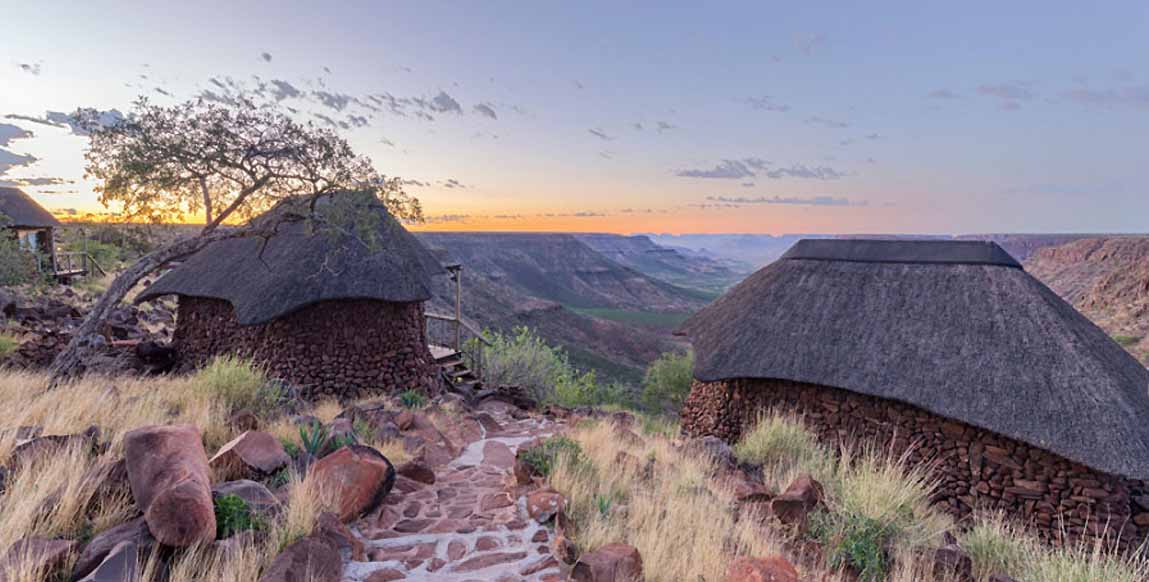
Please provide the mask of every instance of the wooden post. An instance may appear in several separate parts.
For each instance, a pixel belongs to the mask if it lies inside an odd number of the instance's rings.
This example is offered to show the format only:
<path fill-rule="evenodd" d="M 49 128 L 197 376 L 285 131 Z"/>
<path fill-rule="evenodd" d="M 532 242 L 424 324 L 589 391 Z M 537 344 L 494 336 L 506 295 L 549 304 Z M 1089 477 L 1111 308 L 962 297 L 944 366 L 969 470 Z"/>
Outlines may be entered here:
<path fill-rule="evenodd" d="M 462 266 L 460 265 L 455 268 L 454 277 L 456 285 L 455 318 L 455 343 L 454 348 L 457 352 L 461 350 L 461 330 L 462 326 L 461 315 L 461 280 Z"/>

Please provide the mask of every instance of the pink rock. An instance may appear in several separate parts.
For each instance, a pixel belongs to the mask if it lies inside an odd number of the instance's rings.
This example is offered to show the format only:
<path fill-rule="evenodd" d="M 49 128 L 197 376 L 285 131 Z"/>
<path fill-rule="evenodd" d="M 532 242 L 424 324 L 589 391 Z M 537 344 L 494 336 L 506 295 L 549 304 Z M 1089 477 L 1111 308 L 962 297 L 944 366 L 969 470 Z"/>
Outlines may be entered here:
<path fill-rule="evenodd" d="M 726 582 L 799 582 L 798 574 L 794 566 L 784 559 L 780 557 L 759 558 L 741 557 L 732 562 L 726 572 Z"/>
<path fill-rule="evenodd" d="M 15 577 L 17 573 L 37 574 L 45 580 L 54 579 L 67 564 L 69 557 L 76 552 L 78 544 L 74 541 L 32 537 L 19 540 L 9 547 L 0 563 L 0 581 L 10 575 Z"/>
<path fill-rule="evenodd" d="M 807 516 L 823 499 L 823 490 L 821 484 L 808 475 L 800 475 L 787 488 L 784 492 L 771 500 L 770 505 L 771 513 L 783 523 L 801 528 L 805 527 Z"/>
<path fill-rule="evenodd" d="M 247 431 L 223 446 L 209 462 L 209 466 L 219 475 L 236 476 L 247 476 L 252 472 L 270 474 L 287 465 L 291 460 L 278 439 L 269 433 L 258 431 Z"/>
<path fill-rule="evenodd" d="M 343 564 L 338 548 L 332 541 L 319 537 L 310 535 L 290 545 L 277 555 L 258 582 L 338 582 L 342 576 Z"/>
<path fill-rule="evenodd" d="M 436 480 L 435 472 L 421 459 L 416 459 L 399 465 L 397 469 L 398 474 L 414 481 L 426 484 L 434 484 Z"/>
<path fill-rule="evenodd" d="M 124 437 L 126 466 L 132 493 L 138 507 L 142 508 L 148 528 L 157 541 L 168 546 L 183 547 L 199 542 L 209 543 L 215 539 L 216 523 L 208 473 L 208 465 L 198 429 L 191 425 L 146 426 L 129 432 Z"/>
<path fill-rule="evenodd" d="M 548 489 L 535 491 L 528 495 L 526 504 L 528 513 L 530 517 L 539 523 L 545 523 L 551 520 L 555 515 L 564 510 L 566 503 L 565 498 L 559 493 L 553 490 Z"/>
<path fill-rule="evenodd" d="M 571 573 L 571 582 L 630 582 L 643 579 L 642 559 L 637 549 L 625 544 L 614 543 L 603 546 L 592 552 L 583 554 L 575 565 Z"/>
<path fill-rule="evenodd" d="M 317 480 L 321 490 L 329 492 L 339 501 L 339 518 L 346 523 L 375 508 L 389 492 L 396 478 L 396 473 L 390 462 L 380 453 L 372 448 L 360 445 L 348 445 L 322 458 L 311 467 L 311 477 Z"/>

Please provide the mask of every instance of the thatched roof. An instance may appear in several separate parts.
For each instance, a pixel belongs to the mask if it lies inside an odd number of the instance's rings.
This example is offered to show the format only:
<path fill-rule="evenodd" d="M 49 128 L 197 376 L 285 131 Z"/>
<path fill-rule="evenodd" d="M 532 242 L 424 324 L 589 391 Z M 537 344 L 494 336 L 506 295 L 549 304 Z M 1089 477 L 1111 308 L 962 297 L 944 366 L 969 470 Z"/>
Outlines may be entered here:
<path fill-rule="evenodd" d="M 355 222 L 361 226 L 333 229 L 302 222 L 281 225 L 278 233 L 269 238 L 249 237 L 224 240 L 213 243 L 164 275 L 144 291 L 136 301 L 145 301 L 164 295 L 175 295 L 224 299 L 232 304 L 239 322 L 243 324 L 264 323 L 316 302 L 346 299 L 371 299 L 393 302 L 420 302 L 432 298 L 431 277 L 445 272 L 432 253 L 378 202 L 374 201 L 352 211 L 360 216 Z M 255 221 L 272 220 L 282 209 L 277 207 Z M 364 222 L 362 213 L 372 213 L 374 218 Z M 320 199 L 320 206 L 329 205 L 330 198 Z M 361 231 L 365 224 L 369 232 Z"/>
<path fill-rule="evenodd" d="M 1149 478 L 1149 372 L 1100 329 L 1024 270 L 994 243 L 937 241 L 922 242 L 821 240 L 800 242 L 781 259 L 755 273 L 687 321 L 680 331 L 692 339 L 696 355 L 695 376 L 704 382 L 736 378 L 773 378 L 824 385 L 902 402 L 1031 444 L 1107 473 L 1142 479 Z"/>
<path fill-rule="evenodd" d="M 4 215 L 0 220 L 0 227 L 20 227 L 43 228 L 60 227 L 61 223 L 33 199 L 20 189 L 7 187 L 0 187 L 0 215 Z"/>

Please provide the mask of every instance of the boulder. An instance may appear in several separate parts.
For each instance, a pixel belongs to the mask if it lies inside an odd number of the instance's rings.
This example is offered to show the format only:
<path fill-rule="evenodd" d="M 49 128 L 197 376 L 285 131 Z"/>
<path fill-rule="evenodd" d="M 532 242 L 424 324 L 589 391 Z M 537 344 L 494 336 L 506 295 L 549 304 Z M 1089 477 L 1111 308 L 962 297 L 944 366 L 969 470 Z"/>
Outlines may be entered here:
<path fill-rule="evenodd" d="M 34 573 L 44 580 L 55 579 L 67 564 L 69 558 L 77 549 L 77 541 L 53 539 L 37 537 L 22 538 L 9 547 L 0 563 L 0 581 L 17 573 Z"/>
<path fill-rule="evenodd" d="M 313 464 L 311 468 L 311 478 L 316 479 L 321 490 L 328 492 L 339 502 L 338 514 L 341 520 L 346 523 L 375 508 L 390 491 L 395 482 L 397 474 L 389 460 L 379 452 L 372 448 L 360 445 L 348 445 L 332 453 Z"/>
<path fill-rule="evenodd" d="M 417 458 L 399 465 L 397 469 L 398 474 L 418 482 L 426 484 L 434 484 L 436 479 L 435 473 L 426 463 L 423 459 Z"/>
<path fill-rule="evenodd" d="M 15 469 L 35 460 L 52 456 L 70 447 L 76 447 L 86 450 L 94 455 L 100 452 L 99 437 L 101 432 L 97 426 L 91 426 L 81 433 L 66 435 L 35 436 L 24 441 L 13 449 L 9 461 L 9 467 Z"/>
<path fill-rule="evenodd" d="M 973 579 L 972 573 L 973 567 L 971 556 L 955 543 L 948 543 L 936 549 L 934 553 L 933 570 L 935 578 L 942 580 L 964 581 Z"/>
<path fill-rule="evenodd" d="M 77 582 L 138 582 L 139 578 L 138 570 L 139 550 L 135 543 L 128 541 L 123 541 L 116 545 L 107 555 L 92 571 Z"/>
<path fill-rule="evenodd" d="M 329 512 L 322 512 L 317 519 L 312 534 L 332 542 L 339 548 L 348 550 L 353 561 L 365 561 L 365 544 L 351 532 L 349 528 L 342 522 L 336 514 Z"/>
<path fill-rule="evenodd" d="M 260 422 L 258 416 L 253 412 L 246 409 L 241 409 L 230 416 L 227 424 L 237 431 L 249 431 L 258 430 L 260 426 Z"/>
<path fill-rule="evenodd" d="M 527 511 L 531 518 L 541 524 L 549 522 L 554 517 L 565 509 L 566 501 L 563 495 L 552 489 L 545 489 L 531 492 L 527 497 L 526 502 Z"/>
<path fill-rule="evenodd" d="M 279 439 L 269 433 L 258 431 L 247 431 L 226 444 L 210 459 L 209 465 L 216 475 L 231 477 L 256 475 L 260 474 L 267 475 L 289 464 L 291 460 Z"/>
<path fill-rule="evenodd" d="M 82 578 L 97 569 L 116 548 L 124 544 L 130 544 L 135 549 L 142 549 L 146 551 L 154 544 L 154 539 L 151 535 L 143 518 L 138 518 L 126 523 L 113 527 L 94 536 L 88 544 L 84 547 L 77 560 L 73 572 L 73 579 Z"/>
<path fill-rule="evenodd" d="M 207 460 L 198 429 L 192 425 L 145 426 L 129 432 L 124 437 L 126 467 L 133 496 L 139 508 L 143 510 L 148 529 L 161 544 L 178 547 L 188 546 L 198 542 L 209 543 L 215 539 L 216 527 Z"/>
<path fill-rule="evenodd" d="M 726 572 L 725 582 L 799 582 L 798 573 L 792 564 L 780 557 L 775 556 L 766 558 L 741 557 L 732 562 Z"/>
<path fill-rule="evenodd" d="M 249 480 L 237 480 L 218 484 L 212 488 L 213 497 L 220 497 L 228 495 L 233 495 L 242 499 L 252 511 L 263 513 L 277 511 L 281 504 L 279 500 L 266 486 L 261 483 Z"/>
<path fill-rule="evenodd" d="M 770 503 L 771 513 L 784 524 L 804 529 L 808 514 L 816 508 L 823 499 L 823 486 L 806 473 L 798 477 L 789 485 L 785 491 L 772 499 Z"/>
<path fill-rule="evenodd" d="M 592 552 L 583 554 L 573 568 L 570 578 L 572 582 L 631 582 L 643 580 L 642 559 L 637 549 L 625 544 L 615 543 L 603 546 Z"/>
<path fill-rule="evenodd" d="M 560 530 L 555 536 L 551 545 L 552 554 L 562 563 L 570 565 L 575 563 L 578 558 L 578 554 L 577 545 L 567 537 Z"/>
<path fill-rule="evenodd" d="M 272 562 L 259 579 L 259 582 L 340 582 L 343 570 L 343 563 L 337 544 L 332 540 L 324 537 L 309 535 L 287 546 Z"/>

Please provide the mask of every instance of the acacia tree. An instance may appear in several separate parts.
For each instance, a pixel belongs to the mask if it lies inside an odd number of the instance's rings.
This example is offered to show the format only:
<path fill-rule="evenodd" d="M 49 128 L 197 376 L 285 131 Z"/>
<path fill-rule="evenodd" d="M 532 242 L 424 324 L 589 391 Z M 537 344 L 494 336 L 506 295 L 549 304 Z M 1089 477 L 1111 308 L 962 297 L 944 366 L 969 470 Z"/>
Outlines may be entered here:
<path fill-rule="evenodd" d="M 190 215 L 203 215 L 206 224 L 198 233 L 150 253 L 117 275 L 52 365 L 52 384 L 81 373 L 87 349 L 99 344 L 98 331 L 110 313 L 144 277 L 219 240 L 249 236 L 271 236 L 284 221 L 320 219 L 312 202 L 324 194 L 344 190 L 370 191 L 399 219 L 422 220 L 419 201 L 403 192 L 401 179 L 380 176 L 367 158 L 356 155 L 346 140 L 331 131 L 299 122 L 269 106 L 257 106 L 244 99 L 228 106 L 199 99 L 170 107 L 155 106 L 141 97 L 130 116 L 109 125 L 100 125 L 97 111 L 79 110 L 75 116 L 90 135 L 90 147 L 86 154 L 86 177 L 95 178 L 101 203 L 120 212 L 124 219 L 157 223 L 182 221 Z M 243 222 L 257 214 L 285 201 L 300 203 L 291 205 L 296 211 L 279 213 L 276 222 Z"/>

